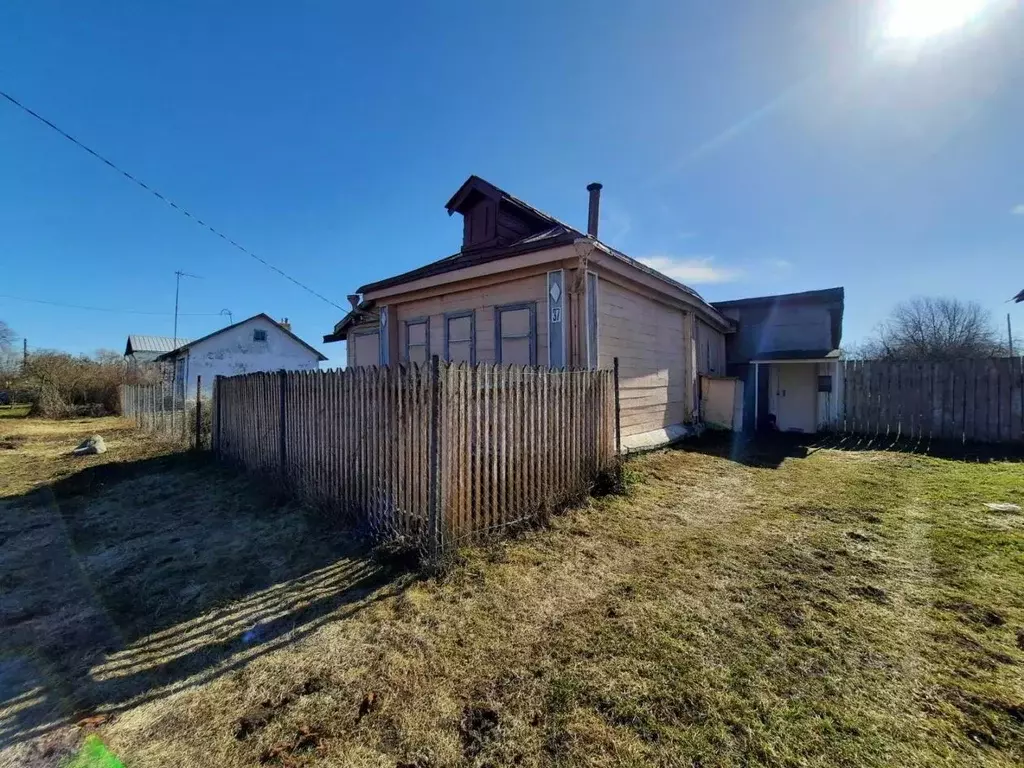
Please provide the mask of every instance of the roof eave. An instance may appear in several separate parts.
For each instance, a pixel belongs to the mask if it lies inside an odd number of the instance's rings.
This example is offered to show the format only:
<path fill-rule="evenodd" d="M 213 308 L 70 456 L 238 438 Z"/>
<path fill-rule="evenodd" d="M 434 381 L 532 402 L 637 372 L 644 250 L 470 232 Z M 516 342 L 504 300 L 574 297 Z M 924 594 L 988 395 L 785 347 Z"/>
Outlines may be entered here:
<path fill-rule="evenodd" d="M 549 239 L 519 246 L 507 246 L 489 253 L 482 253 L 473 261 L 448 269 L 428 270 L 429 265 L 379 281 L 361 286 L 356 291 L 361 294 L 373 293 L 397 287 L 418 280 L 458 271 L 467 267 L 490 263 L 511 256 L 541 251 L 573 243 L 576 238 L 575 230 L 562 235 L 556 236 Z"/>

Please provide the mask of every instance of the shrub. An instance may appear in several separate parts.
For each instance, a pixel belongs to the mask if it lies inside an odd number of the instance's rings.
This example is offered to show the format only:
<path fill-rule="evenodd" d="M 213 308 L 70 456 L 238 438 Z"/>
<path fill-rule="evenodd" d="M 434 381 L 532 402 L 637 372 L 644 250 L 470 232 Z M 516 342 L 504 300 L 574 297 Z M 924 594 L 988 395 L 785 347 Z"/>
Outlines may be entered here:
<path fill-rule="evenodd" d="M 152 377 L 154 373 L 126 367 L 121 357 L 116 352 L 100 350 L 93 356 L 75 356 L 62 352 L 46 350 L 32 354 L 16 382 L 17 388 L 32 393 L 31 400 L 34 404 L 33 414 L 50 418 L 66 418 L 74 416 L 116 414 L 120 413 L 120 385 L 127 383 L 135 383 L 146 377 Z"/>

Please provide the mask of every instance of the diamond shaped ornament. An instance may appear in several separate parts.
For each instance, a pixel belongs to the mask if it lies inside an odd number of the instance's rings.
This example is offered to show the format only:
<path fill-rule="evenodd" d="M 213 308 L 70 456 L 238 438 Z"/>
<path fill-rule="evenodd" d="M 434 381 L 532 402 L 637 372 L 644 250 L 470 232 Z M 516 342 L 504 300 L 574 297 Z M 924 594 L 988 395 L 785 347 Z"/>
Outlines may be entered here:
<path fill-rule="evenodd" d="M 553 302 L 557 303 L 561 295 L 561 290 L 558 283 L 553 283 L 550 290 L 550 295 Z"/>

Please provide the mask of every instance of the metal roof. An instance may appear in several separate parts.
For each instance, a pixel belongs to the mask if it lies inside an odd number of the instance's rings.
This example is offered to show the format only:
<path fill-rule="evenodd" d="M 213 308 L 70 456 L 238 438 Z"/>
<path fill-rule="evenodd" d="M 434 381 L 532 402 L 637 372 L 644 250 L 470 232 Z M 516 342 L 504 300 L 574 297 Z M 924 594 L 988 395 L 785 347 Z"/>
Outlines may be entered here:
<path fill-rule="evenodd" d="M 190 339 L 178 338 L 176 343 L 174 337 L 133 334 L 128 336 L 125 355 L 141 352 L 155 352 L 160 353 L 169 352 L 184 344 L 190 343 Z"/>

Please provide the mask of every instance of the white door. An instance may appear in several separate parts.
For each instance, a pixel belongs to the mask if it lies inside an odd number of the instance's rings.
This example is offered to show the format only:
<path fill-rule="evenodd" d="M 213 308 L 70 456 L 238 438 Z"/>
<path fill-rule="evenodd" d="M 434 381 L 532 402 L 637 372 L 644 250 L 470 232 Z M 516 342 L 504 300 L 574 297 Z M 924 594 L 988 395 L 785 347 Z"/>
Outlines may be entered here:
<path fill-rule="evenodd" d="M 775 405 L 777 424 L 780 431 L 793 431 L 809 433 L 816 432 L 817 377 L 815 364 L 773 364 Z"/>

